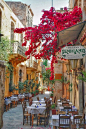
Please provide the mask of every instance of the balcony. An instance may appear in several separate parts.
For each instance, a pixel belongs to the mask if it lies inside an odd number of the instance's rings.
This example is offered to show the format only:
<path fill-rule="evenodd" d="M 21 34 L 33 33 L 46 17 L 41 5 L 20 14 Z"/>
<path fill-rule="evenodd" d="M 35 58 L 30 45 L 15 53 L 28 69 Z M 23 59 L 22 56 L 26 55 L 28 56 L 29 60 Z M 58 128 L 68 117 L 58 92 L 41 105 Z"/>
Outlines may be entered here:
<path fill-rule="evenodd" d="M 16 61 L 16 65 L 22 62 L 26 61 L 27 58 L 25 54 L 26 48 L 22 47 L 22 46 L 18 41 L 14 41 L 16 42 L 12 43 L 12 54 L 10 54 L 9 60 L 10 62 L 14 62 L 15 63 Z"/>
<path fill-rule="evenodd" d="M 38 68 L 38 64 L 31 56 L 30 58 L 27 62 L 27 69 L 30 70 L 34 71 L 35 69 L 35 72 Z"/>
<path fill-rule="evenodd" d="M 26 49 L 27 48 L 22 47 L 22 45 L 17 41 L 12 44 L 13 48 L 13 53 L 16 54 L 23 55 L 21 56 L 26 57 L 25 53 Z"/>

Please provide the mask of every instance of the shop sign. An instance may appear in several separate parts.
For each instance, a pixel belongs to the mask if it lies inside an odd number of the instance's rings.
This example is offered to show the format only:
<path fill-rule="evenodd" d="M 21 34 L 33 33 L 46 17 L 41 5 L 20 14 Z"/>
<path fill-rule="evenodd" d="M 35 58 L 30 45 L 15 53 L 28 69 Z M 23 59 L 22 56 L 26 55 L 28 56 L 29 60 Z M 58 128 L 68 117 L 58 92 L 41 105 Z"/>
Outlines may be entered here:
<path fill-rule="evenodd" d="M 82 59 L 86 54 L 86 49 L 82 46 L 67 46 L 63 48 L 62 47 L 61 54 L 62 58 L 67 59 Z"/>

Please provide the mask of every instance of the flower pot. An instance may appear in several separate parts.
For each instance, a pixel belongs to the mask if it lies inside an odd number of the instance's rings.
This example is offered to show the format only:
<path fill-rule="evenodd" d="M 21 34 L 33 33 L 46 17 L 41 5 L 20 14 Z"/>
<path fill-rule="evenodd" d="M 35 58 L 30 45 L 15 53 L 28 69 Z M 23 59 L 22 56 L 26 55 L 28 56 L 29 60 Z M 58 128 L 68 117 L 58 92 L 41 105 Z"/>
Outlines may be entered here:
<path fill-rule="evenodd" d="M 32 97 L 34 97 L 34 94 L 32 94 Z"/>

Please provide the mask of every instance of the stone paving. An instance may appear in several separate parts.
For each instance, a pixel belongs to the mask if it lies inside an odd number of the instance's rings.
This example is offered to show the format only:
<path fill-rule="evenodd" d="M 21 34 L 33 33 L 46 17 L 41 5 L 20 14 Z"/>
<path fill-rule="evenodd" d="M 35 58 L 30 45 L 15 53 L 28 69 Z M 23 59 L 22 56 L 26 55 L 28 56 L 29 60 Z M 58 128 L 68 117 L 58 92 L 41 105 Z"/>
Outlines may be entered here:
<path fill-rule="evenodd" d="M 37 121 L 35 118 L 33 126 L 34 127 L 30 126 L 29 121 L 27 125 L 26 123 L 23 127 L 23 116 L 22 105 L 20 104 L 18 105 L 16 106 L 18 107 L 13 108 L 6 112 L 4 112 L 3 117 L 3 128 L 1 129 L 50 129 L 50 121 L 52 120 L 49 120 L 49 125 L 46 127 L 43 126 L 45 125 L 37 126 Z M 36 97 L 39 96 L 40 99 L 44 97 L 49 97 L 49 94 L 42 94 L 44 95 L 40 94 L 38 95 L 35 97 L 33 97 L 33 100 L 36 100 Z"/>

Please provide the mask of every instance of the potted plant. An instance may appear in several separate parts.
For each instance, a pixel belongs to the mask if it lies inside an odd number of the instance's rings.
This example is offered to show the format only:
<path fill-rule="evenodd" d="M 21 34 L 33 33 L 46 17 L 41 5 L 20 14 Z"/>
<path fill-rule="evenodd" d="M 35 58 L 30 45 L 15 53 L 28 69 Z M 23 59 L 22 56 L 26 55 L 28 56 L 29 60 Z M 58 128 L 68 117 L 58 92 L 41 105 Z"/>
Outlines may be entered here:
<path fill-rule="evenodd" d="M 40 91 L 36 90 L 36 94 L 37 96 L 39 92 Z"/>
<path fill-rule="evenodd" d="M 54 102 L 51 106 L 52 109 L 55 109 L 55 104 Z"/>
<path fill-rule="evenodd" d="M 31 92 L 32 96 L 33 98 L 34 96 L 34 92 Z"/>
<path fill-rule="evenodd" d="M 51 93 L 50 97 L 53 98 L 53 93 Z"/>

